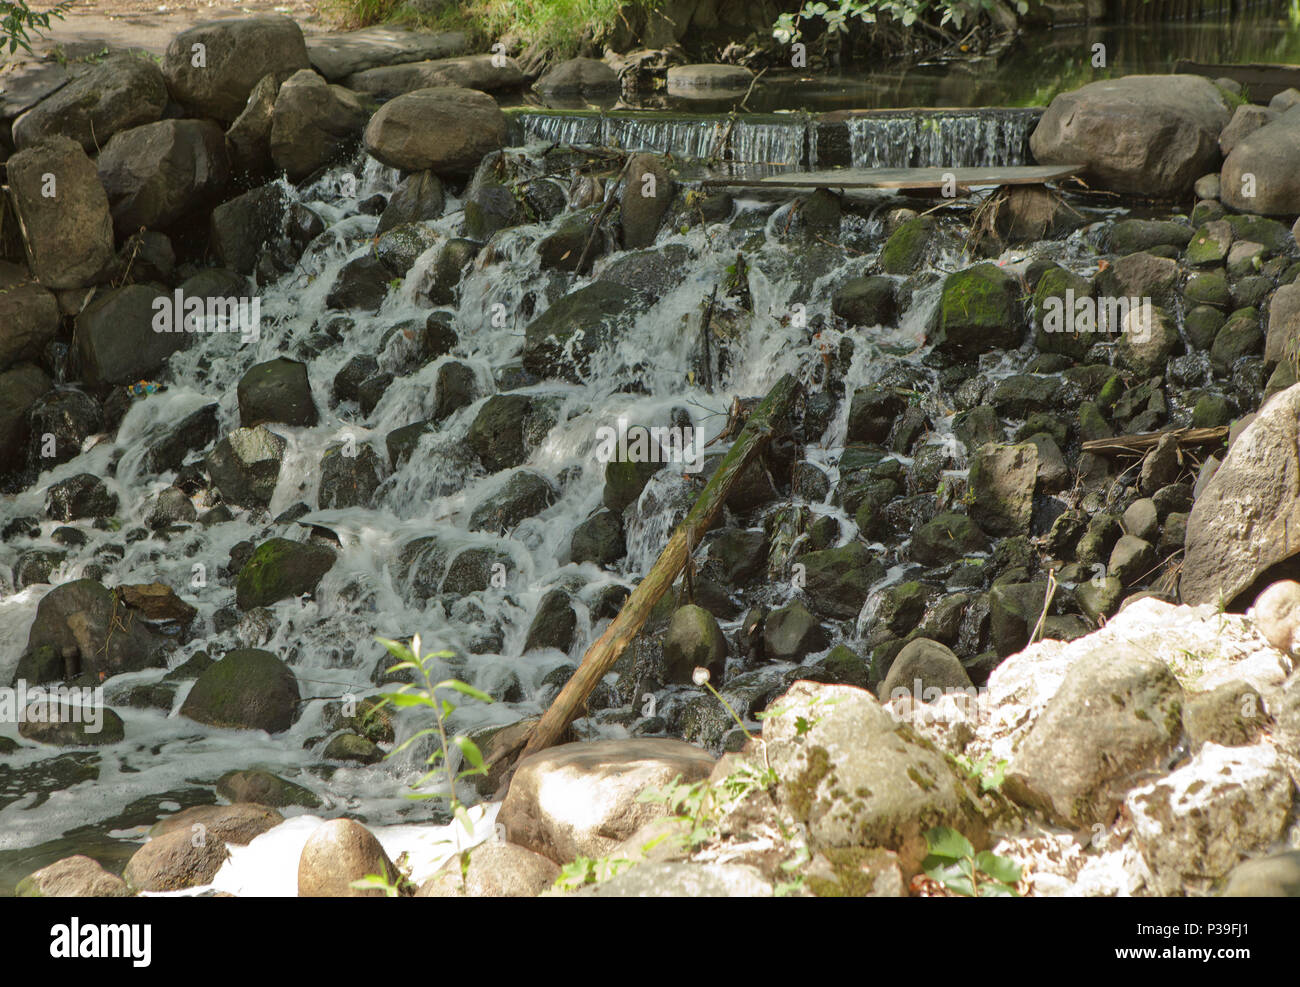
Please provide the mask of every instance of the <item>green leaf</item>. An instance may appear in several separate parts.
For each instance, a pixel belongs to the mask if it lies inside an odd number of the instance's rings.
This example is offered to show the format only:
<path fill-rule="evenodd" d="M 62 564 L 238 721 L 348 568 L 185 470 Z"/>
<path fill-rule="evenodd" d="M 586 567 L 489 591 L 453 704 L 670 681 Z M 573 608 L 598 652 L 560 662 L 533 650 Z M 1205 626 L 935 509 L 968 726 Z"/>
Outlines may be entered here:
<path fill-rule="evenodd" d="M 415 662 L 415 656 L 409 648 L 400 642 L 394 640 L 381 637 L 376 637 L 376 641 L 380 643 L 396 658 L 405 662 Z"/>
<path fill-rule="evenodd" d="M 481 752 L 477 745 L 467 737 L 462 735 L 458 735 L 452 738 L 452 743 L 457 746 L 465 757 L 473 766 L 478 773 L 487 774 L 487 769 Z"/>
<path fill-rule="evenodd" d="M 975 863 L 979 870 L 996 881 L 1013 886 L 1020 882 L 1022 875 L 1022 869 L 1017 862 L 1009 858 L 1000 856 L 988 851 L 982 851 L 975 858 Z"/>
<path fill-rule="evenodd" d="M 970 842 L 960 833 L 949 827 L 935 827 L 925 833 L 928 846 L 931 855 L 952 860 L 974 856 L 974 849 Z"/>
<path fill-rule="evenodd" d="M 445 688 L 449 688 L 470 697 L 486 703 L 490 703 L 494 702 L 493 698 L 488 694 L 465 683 L 459 680 L 453 679 L 448 679 L 439 683 L 434 689 Z"/>

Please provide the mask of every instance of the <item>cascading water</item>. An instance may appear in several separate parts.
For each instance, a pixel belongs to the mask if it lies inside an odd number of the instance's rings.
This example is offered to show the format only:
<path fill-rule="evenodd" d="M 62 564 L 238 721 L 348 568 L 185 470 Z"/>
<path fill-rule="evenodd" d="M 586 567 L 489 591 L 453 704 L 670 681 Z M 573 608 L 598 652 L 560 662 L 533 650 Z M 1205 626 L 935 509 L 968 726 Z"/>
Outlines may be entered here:
<path fill-rule="evenodd" d="M 1036 109 L 1013 110 L 884 111 L 851 117 L 847 122 L 853 167 L 978 167 L 1023 165 L 1030 162 L 1028 141 L 1041 113 Z"/>

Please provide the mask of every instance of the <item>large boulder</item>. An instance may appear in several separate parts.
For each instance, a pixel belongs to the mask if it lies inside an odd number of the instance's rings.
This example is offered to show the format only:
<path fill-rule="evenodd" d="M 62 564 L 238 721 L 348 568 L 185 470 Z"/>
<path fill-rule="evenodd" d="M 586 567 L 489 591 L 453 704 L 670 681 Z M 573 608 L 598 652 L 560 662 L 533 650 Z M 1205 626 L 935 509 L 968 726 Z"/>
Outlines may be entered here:
<path fill-rule="evenodd" d="M 311 543 L 297 542 L 282 538 L 272 538 L 259 546 L 240 570 L 236 582 L 236 604 L 242 611 L 268 606 L 280 600 L 312 592 L 337 559 L 336 553 L 327 546 Z"/>
<path fill-rule="evenodd" d="M 152 839 L 138 849 L 128 862 L 123 875 L 127 884 L 137 891 L 160 892 L 174 891 L 209 884 L 230 855 L 224 842 L 216 838 L 208 839 L 198 838 L 187 831 L 175 831 Z"/>
<path fill-rule="evenodd" d="M 485 154 L 505 146 L 506 124 L 504 116 L 494 100 L 484 92 L 456 87 L 433 87 L 407 93 L 388 102 L 373 116 L 365 129 L 364 140 L 367 151 L 382 163 L 409 171 L 431 170 L 442 176 L 469 176 Z"/>
<path fill-rule="evenodd" d="M 168 47 L 163 62 L 163 72 L 171 95 L 180 104 L 228 125 L 238 117 L 255 85 L 267 74 L 308 68 L 310 64 L 302 31 L 293 19 L 280 16 L 220 20 L 199 24 L 176 35 Z"/>
<path fill-rule="evenodd" d="M 1224 163 L 1221 173 L 1221 201 L 1231 208 L 1257 214 L 1291 216 L 1300 213 L 1300 176 L 1294 164 L 1300 155 L 1300 107 L 1293 107 L 1278 118 L 1238 141 Z"/>
<path fill-rule="evenodd" d="M 385 897 L 385 890 L 377 888 L 357 889 L 352 884 L 369 876 L 378 876 L 390 882 L 398 882 L 400 874 L 375 836 L 363 825 L 350 819 L 340 818 L 323 823 L 311 833 L 301 853 L 297 875 L 299 897 Z"/>
<path fill-rule="evenodd" d="M 209 225 L 209 238 L 213 251 L 223 265 L 242 274 L 251 274 L 262 246 L 277 235 L 286 207 L 285 195 L 277 184 L 269 184 L 243 193 L 215 208 L 212 212 Z"/>
<path fill-rule="evenodd" d="M 1220 603 L 1231 606 L 1240 598 L 1249 603 L 1268 583 L 1300 574 L 1300 563 L 1294 558 L 1300 549 L 1300 413 L 1300 385 L 1294 385 L 1271 398 L 1229 448 L 1228 454 L 1195 502 L 1187 522 L 1184 557 L 1179 587 L 1182 600 L 1188 603 Z"/>
<path fill-rule="evenodd" d="M 306 364 L 282 357 L 252 366 L 241 378 L 237 386 L 237 395 L 241 425 L 245 428 L 267 423 L 281 423 L 298 426 L 313 426 L 319 421 L 319 415 L 313 400 Z"/>
<path fill-rule="evenodd" d="M 32 281 L 25 270 L 17 265 L 0 260 L 0 372 L 19 362 L 39 360 L 42 356 L 45 345 L 55 337 L 60 325 L 60 314 L 54 294 Z"/>
<path fill-rule="evenodd" d="M 1037 449 L 1031 442 L 1015 445 L 988 444 L 980 448 L 972 458 L 969 483 L 974 500 L 970 508 L 970 517 L 988 534 L 1008 536 L 1028 534 L 1031 522 L 1038 461 Z"/>
<path fill-rule="evenodd" d="M 497 819 L 510 841 L 564 865 L 579 856 L 602 857 L 647 822 L 667 812 L 663 802 L 640 802 L 637 797 L 647 789 L 665 786 L 675 778 L 687 784 L 707 778 L 715 761 L 707 752 L 680 741 L 664 739 L 634 739 L 565 744 L 532 754 L 519 762 Z"/>
<path fill-rule="evenodd" d="M 56 136 L 15 154 L 6 161 L 9 185 L 22 230 L 29 267 L 37 281 L 49 289 L 77 288 L 106 278 L 115 261 L 113 228 L 108 199 L 92 162 L 75 140 Z"/>
<path fill-rule="evenodd" d="M 492 54 L 474 55 L 409 62 L 367 69 L 350 75 L 345 82 L 349 89 L 387 99 L 422 89 L 441 87 L 454 87 L 488 92 L 521 87 L 527 81 L 514 60 Z"/>
<path fill-rule="evenodd" d="M 303 69 L 288 78 L 280 88 L 274 103 L 269 138 L 269 149 L 274 166 L 286 172 L 290 181 L 300 181 L 325 166 L 345 157 L 356 144 L 369 116 L 367 110 L 355 93 L 341 86 L 331 85 L 310 69 Z"/>
<path fill-rule="evenodd" d="M 1030 149 L 1040 164 L 1083 164 L 1091 183 L 1114 191 L 1156 198 L 1174 198 L 1188 193 L 1199 177 L 1217 168 L 1219 161 L 1218 137 L 1232 115 L 1220 90 L 1207 78 L 1190 75 L 1132 76 L 1094 82 L 1054 98 L 1030 137 Z"/>
<path fill-rule="evenodd" d="M 635 313 L 642 305 L 642 296 L 634 290 L 610 283 L 597 281 L 564 296 L 530 321 L 526 328 L 522 357 L 525 369 L 542 377 L 558 377 L 576 382 L 588 371 L 592 356 L 601 349 L 614 343 L 630 326 Z"/>
<path fill-rule="evenodd" d="M 620 218 L 623 234 L 623 244 L 626 249 L 644 248 L 653 244 L 661 221 L 673 197 L 674 184 L 666 167 L 658 156 L 642 153 L 633 156 L 627 167 L 627 174 L 620 203 Z"/>
<path fill-rule="evenodd" d="M 226 131 L 232 171 L 242 179 L 249 181 L 266 178 L 271 168 L 270 139 L 275 100 L 285 76 L 280 73 L 269 73 L 261 78 L 250 93 L 244 108 Z"/>
<path fill-rule="evenodd" d="M 53 382 L 43 370 L 31 363 L 22 363 L 0 373 L 0 474 L 19 468 L 23 464 L 30 434 L 29 413 L 34 404 L 53 387 Z"/>
<path fill-rule="evenodd" d="M 139 283 L 107 291 L 77 316 L 74 334 L 75 353 L 82 377 L 91 385 L 126 385 L 154 375 L 164 366 L 171 355 L 192 342 L 194 335 L 183 331 L 155 332 L 155 301 L 161 298 L 170 305 L 166 290 L 156 285 Z"/>
<path fill-rule="evenodd" d="M 162 116 L 167 100 L 167 89 L 158 66 L 150 58 L 129 54 L 116 54 L 95 64 L 14 121 L 13 138 L 16 148 L 24 149 L 50 137 L 65 137 L 74 140 L 89 154 L 105 146 L 118 131 L 156 121 Z"/>
<path fill-rule="evenodd" d="M 206 458 L 204 464 L 211 485 L 219 490 L 224 502 L 239 507 L 265 507 L 269 505 L 278 480 L 286 443 L 284 439 L 260 426 L 237 429 L 221 440 Z"/>
<path fill-rule="evenodd" d="M 535 897 L 551 886 L 559 875 L 559 867 L 552 861 L 525 848 L 504 842 L 490 842 L 474 847 L 470 855 L 469 865 L 462 878 L 460 858 L 455 855 L 432 877 L 421 885 L 415 897 Z"/>
<path fill-rule="evenodd" d="M 224 728 L 263 730 L 269 733 L 277 733 L 288 729 L 298 717 L 300 696 L 298 683 L 292 670 L 273 653 L 259 649 L 235 649 L 206 669 L 192 687 L 180 710 L 181 715 L 201 723 Z"/>
<path fill-rule="evenodd" d="M 99 178 L 109 198 L 115 227 L 119 236 L 127 236 L 143 227 L 151 229 L 166 227 L 190 213 L 198 211 L 224 191 L 231 175 L 224 133 L 212 121 L 188 120 L 164 120 L 117 133 L 105 146 L 97 161 Z"/>
<path fill-rule="evenodd" d="M 944 284 L 940 304 L 936 314 L 934 344 L 937 351 L 952 358 L 965 361 L 974 360 L 982 353 L 995 348 L 1014 348 L 1020 345 L 1023 332 L 1020 301 L 1022 291 L 1018 282 L 1010 273 L 992 263 L 981 263 L 949 275 Z"/>
<path fill-rule="evenodd" d="M 100 863 L 84 855 L 63 858 L 32 873 L 18 882 L 15 891 L 16 897 L 128 897 L 130 893 L 125 882 L 120 878 L 104 869 Z"/>

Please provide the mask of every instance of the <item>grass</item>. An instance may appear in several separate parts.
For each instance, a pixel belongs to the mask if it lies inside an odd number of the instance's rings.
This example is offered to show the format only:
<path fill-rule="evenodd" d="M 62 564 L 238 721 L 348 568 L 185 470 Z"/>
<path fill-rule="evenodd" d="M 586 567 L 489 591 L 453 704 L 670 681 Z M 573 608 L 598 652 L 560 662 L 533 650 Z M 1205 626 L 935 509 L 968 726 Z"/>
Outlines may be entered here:
<path fill-rule="evenodd" d="M 615 30 L 626 7 L 637 7 L 640 15 L 659 6 L 664 0 L 467 0 L 459 3 L 428 0 L 414 4 L 406 0 L 323 0 L 323 11 L 343 28 L 357 28 L 385 22 L 405 24 L 431 30 L 458 30 L 467 32 L 474 47 L 482 47 L 503 39 L 509 48 L 542 49 L 560 58 L 577 54 L 587 42 L 600 43 Z"/>

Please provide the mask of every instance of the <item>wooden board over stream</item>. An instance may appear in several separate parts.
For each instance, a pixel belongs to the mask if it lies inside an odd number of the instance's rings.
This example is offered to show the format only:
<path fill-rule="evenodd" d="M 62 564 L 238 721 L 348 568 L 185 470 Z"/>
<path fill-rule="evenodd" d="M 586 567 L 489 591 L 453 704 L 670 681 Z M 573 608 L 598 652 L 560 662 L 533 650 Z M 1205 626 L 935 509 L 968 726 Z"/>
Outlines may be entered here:
<path fill-rule="evenodd" d="M 705 178 L 701 184 L 710 186 L 773 188 L 887 189 L 920 190 L 940 189 L 951 179 L 961 188 L 1040 184 L 1073 176 L 1084 170 L 1084 164 L 1074 165 L 1056 165 L 940 168 L 849 168 L 773 175 L 761 178 Z"/>

